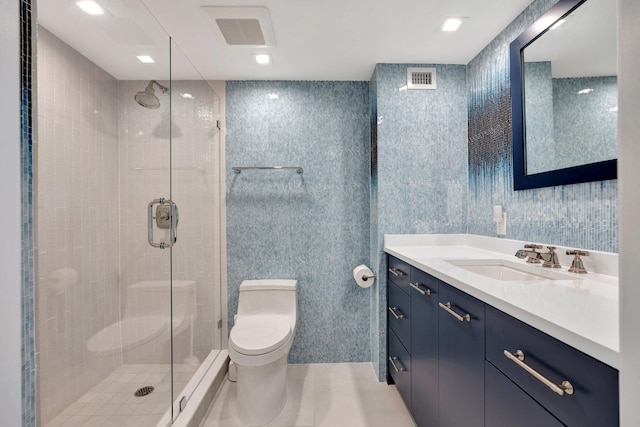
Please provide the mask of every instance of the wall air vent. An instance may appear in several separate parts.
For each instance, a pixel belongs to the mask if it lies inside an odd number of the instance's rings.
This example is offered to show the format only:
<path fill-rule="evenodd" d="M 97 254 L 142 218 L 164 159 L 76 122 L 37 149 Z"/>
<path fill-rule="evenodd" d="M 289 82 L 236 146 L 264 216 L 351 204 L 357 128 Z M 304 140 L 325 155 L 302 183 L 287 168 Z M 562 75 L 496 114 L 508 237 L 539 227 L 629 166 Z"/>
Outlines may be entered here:
<path fill-rule="evenodd" d="M 436 68 L 422 68 L 408 67 L 407 70 L 407 89 L 413 90 L 422 89 L 436 89 Z"/>

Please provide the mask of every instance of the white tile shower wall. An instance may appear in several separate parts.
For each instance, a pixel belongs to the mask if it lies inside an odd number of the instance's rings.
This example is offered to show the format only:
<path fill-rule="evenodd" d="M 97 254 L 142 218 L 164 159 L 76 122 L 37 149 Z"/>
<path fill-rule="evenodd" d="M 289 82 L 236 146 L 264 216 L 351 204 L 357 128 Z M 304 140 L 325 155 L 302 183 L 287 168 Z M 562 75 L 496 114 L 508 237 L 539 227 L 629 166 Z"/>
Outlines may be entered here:
<path fill-rule="evenodd" d="M 495 227 L 491 214 L 492 205 L 499 204 L 503 205 L 508 214 L 507 237 L 513 239 L 535 241 L 594 250 L 618 252 L 617 180 L 613 180 L 513 192 L 513 184 L 510 83 L 509 76 L 509 43 L 555 4 L 557 0 L 536 0 L 480 53 L 467 65 L 467 75 L 469 99 L 469 177 L 468 233 L 495 236 Z"/>
<path fill-rule="evenodd" d="M 294 363 L 370 361 L 369 336 L 369 289 L 358 288 L 352 278 L 352 270 L 356 265 L 369 262 L 369 130 L 367 82 L 228 81 L 226 88 L 226 171 L 228 276 L 228 305 L 230 324 L 237 309 L 239 284 L 245 279 L 298 279 L 298 310 L 297 329 L 289 360 Z M 258 166 L 297 165 L 304 167 L 304 174 L 287 171 L 244 171 L 238 175 L 231 170 L 231 166 Z"/>
<path fill-rule="evenodd" d="M 370 249 L 376 258 L 370 261 L 376 265 L 379 278 L 377 292 L 378 303 L 372 306 L 371 317 L 377 331 L 371 345 L 372 359 L 377 365 L 380 380 L 386 379 L 386 260 L 383 251 L 383 234 L 403 233 L 462 233 L 466 231 L 467 169 L 467 102 L 465 65 L 426 65 L 437 69 L 437 90 L 406 90 L 406 68 L 412 66 L 426 66 L 405 64 L 378 64 L 374 73 L 377 112 L 376 127 L 377 166 L 372 177 L 372 188 L 376 197 L 377 214 L 376 247 Z"/>
<path fill-rule="evenodd" d="M 220 306 L 220 266 L 215 257 L 216 246 L 220 240 L 219 217 L 216 213 L 220 202 L 216 195 L 218 186 L 219 130 L 216 126 L 218 99 L 205 81 L 174 81 L 171 86 L 172 117 L 169 117 L 169 96 L 164 96 L 157 92 L 162 106 L 156 110 L 143 108 L 134 101 L 134 95 L 146 87 L 147 81 L 120 81 L 118 89 L 119 97 L 121 208 L 121 289 L 124 296 L 128 286 L 143 280 L 168 280 L 171 269 L 175 280 L 195 280 L 197 290 L 197 305 L 194 326 L 194 354 L 201 362 L 220 341 L 220 331 L 216 328 L 220 313 L 213 308 Z M 178 241 L 173 249 L 173 262 L 169 258 L 170 251 L 151 247 L 147 242 L 147 203 L 161 197 L 170 198 L 177 203 L 179 210 Z M 189 331 L 187 327 L 177 336 L 174 356 L 176 361 L 182 361 L 189 353 Z M 146 355 L 144 363 L 169 363 L 169 342 L 159 343 L 154 353 Z M 169 310 L 169 301 L 167 296 L 158 301 L 156 306 L 167 315 Z M 172 188 L 170 193 L 169 177 L 170 121 L 171 121 Z M 167 237 L 165 232 L 156 230 L 155 241 Z M 159 81 L 168 88 L 170 82 Z M 188 92 L 192 97 L 181 97 Z"/>
<path fill-rule="evenodd" d="M 117 107 L 117 81 L 40 26 L 38 41 L 38 113 L 39 155 L 37 165 L 37 232 L 36 249 L 39 271 L 37 295 L 40 363 L 39 368 L 39 387 L 42 424 L 79 397 L 115 368 L 113 361 L 87 357 L 86 341 L 94 334 L 119 318 L 118 267 L 119 263 L 118 208 L 118 181 L 116 172 L 118 168 Z"/>

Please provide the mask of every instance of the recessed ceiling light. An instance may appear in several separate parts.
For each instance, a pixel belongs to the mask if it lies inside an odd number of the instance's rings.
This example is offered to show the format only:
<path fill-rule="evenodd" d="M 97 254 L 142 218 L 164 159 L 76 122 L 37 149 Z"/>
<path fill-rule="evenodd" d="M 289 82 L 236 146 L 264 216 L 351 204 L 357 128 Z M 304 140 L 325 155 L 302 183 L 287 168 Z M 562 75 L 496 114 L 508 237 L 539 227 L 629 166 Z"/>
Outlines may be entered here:
<path fill-rule="evenodd" d="M 555 24 L 550 27 L 551 30 L 557 29 L 559 27 L 564 23 L 566 22 L 566 19 L 559 19 Z"/>
<path fill-rule="evenodd" d="M 463 18 L 448 18 L 443 24 L 441 28 L 441 31 L 446 32 L 453 32 L 457 30 L 463 22 Z"/>
<path fill-rule="evenodd" d="M 136 57 L 143 63 L 155 63 L 155 62 L 152 57 L 151 57 L 147 55 L 141 55 Z"/>
<path fill-rule="evenodd" d="M 82 10 L 88 14 L 93 15 L 100 15 L 104 14 L 104 10 L 99 4 L 94 1 L 88 0 L 84 1 L 80 1 L 76 2 L 77 6 L 79 6 Z"/>
<path fill-rule="evenodd" d="M 267 54 L 256 54 L 255 57 L 256 62 L 259 64 L 269 64 L 272 62 L 271 57 L 271 55 Z"/>

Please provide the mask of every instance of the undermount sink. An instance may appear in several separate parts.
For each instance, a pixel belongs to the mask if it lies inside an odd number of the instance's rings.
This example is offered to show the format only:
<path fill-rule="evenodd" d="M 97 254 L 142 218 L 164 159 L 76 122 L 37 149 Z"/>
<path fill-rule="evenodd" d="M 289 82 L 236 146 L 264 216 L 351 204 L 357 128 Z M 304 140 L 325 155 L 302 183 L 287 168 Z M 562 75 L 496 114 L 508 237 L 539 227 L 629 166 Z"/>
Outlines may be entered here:
<path fill-rule="evenodd" d="M 552 280 L 573 280 L 577 279 L 576 277 L 536 265 L 525 265 L 510 261 L 501 259 L 453 259 L 446 262 L 464 270 L 500 281 L 529 281 Z"/>

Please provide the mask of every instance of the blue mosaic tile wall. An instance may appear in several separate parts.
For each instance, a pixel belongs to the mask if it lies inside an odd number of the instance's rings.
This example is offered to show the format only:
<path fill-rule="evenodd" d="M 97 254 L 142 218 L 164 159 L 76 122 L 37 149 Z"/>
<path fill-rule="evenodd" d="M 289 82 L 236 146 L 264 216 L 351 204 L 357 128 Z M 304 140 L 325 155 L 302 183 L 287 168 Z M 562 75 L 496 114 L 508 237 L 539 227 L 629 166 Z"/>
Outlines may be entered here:
<path fill-rule="evenodd" d="M 553 78 L 553 96 L 554 134 L 558 147 L 558 156 L 565 167 L 617 158 L 617 80 L 615 76 L 605 77 Z M 581 150 L 575 150 L 575 140 L 580 141 Z M 579 94 L 586 89 L 592 89 L 592 92 Z"/>
<path fill-rule="evenodd" d="M 369 108 L 367 82 L 228 81 L 226 88 L 226 172 L 228 284 L 229 320 L 237 311 L 239 284 L 245 279 L 268 279 L 281 278 L 298 280 L 298 314 L 296 335 L 289 359 L 291 363 L 351 362 L 370 360 L 369 330 L 370 290 L 357 287 L 352 277 L 354 266 L 369 263 Z M 304 167 L 304 174 L 287 171 L 246 171 L 234 175 L 232 166 L 294 165 Z"/>
<path fill-rule="evenodd" d="M 22 89 L 21 106 L 21 157 L 22 183 L 21 187 L 22 211 L 22 326 L 22 389 L 23 427 L 36 426 L 36 368 L 35 335 L 34 257 L 33 198 L 33 120 L 33 101 L 32 71 L 33 59 L 32 42 L 35 35 L 32 18 L 33 14 L 31 0 L 20 0 L 20 12 L 21 30 L 20 34 L 21 64 L 21 85 Z"/>
<path fill-rule="evenodd" d="M 495 225 L 492 221 L 492 205 L 499 204 L 503 205 L 508 215 L 507 238 L 532 241 L 596 250 L 618 252 L 617 180 L 517 191 L 513 191 L 511 116 L 509 70 L 509 43 L 551 7 L 555 4 L 555 0 L 536 0 L 480 53 L 467 66 L 467 75 L 469 99 L 469 170 L 468 233 L 495 236 Z"/>
<path fill-rule="evenodd" d="M 466 67 L 462 65 L 434 65 L 378 64 L 375 69 L 377 169 L 371 186 L 377 189 L 376 197 L 377 203 L 377 238 L 372 237 L 372 263 L 378 268 L 378 303 L 372 309 L 372 322 L 377 322 L 378 340 L 372 339 L 372 352 L 379 350 L 372 358 L 380 379 L 386 379 L 386 256 L 383 251 L 383 234 L 426 233 L 465 233 L 467 225 L 467 213 L 466 206 L 468 182 L 467 147 L 467 114 Z M 406 68 L 415 66 L 436 67 L 437 90 L 406 90 L 407 80 Z"/>

